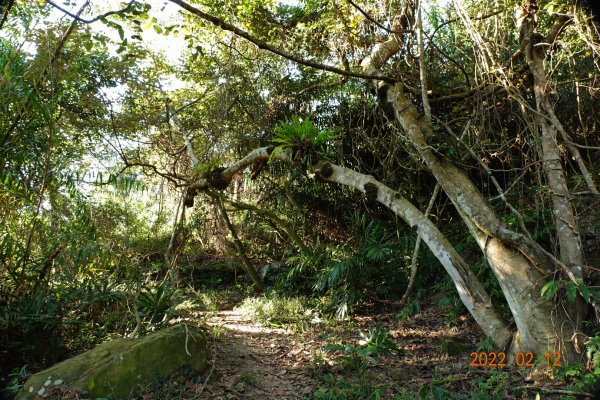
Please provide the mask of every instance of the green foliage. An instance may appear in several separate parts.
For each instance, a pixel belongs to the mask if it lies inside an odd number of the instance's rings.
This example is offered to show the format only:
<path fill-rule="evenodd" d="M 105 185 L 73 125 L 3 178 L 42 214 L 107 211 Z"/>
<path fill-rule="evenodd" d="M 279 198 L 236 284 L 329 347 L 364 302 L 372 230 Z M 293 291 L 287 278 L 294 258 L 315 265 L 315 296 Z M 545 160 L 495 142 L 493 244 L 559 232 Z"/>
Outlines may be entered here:
<path fill-rule="evenodd" d="M 346 345 L 332 344 L 324 347 L 325 351 L 342 352 L 342 354 L 337 360 L 342 371 L 349 371 L 361 373 L 365 372 L 369 364 L 369 357 L 374 353 L 373 349 L 365 347 L 359 347 L 352 345 Z"/>
<path fill-rule="evenodd" d="M 396 319 L 400 320 L 401 321 L 410 318 L 411 316 L 419 314 L 421 310 L 420 301 L 417 297 L 416 299 L 411 300 L 408 304 L 404 306 L 400 312 L 396 315 Z"/>
<path fill-rule="evenodd" d="M 361 339 L 357 346 L 351 344 L 347 345 L 333 344 L 327 345 L 323 350 L 337 352 L 343 353 L 337 360 L 342 370 L 343 371 L 355 371 L 361 374 L 365 372 L 370 362 L 374 356 L 394 353 L 398 352 L 398 346 L 393 340 L 388 330 L 379 325 L 376 327 L 371 326 L 368 332 L 360 332 Z"/>
<path fill-rule="evenodd" d="M 455 290 L 454 285 L 447 285 L 448 280 L 444 280 L 443 283 L 434 285 L 434 290 L 443 290 L 445 294 L 444 297 L 440 298 L 437 303 L 439 307 L 447 308 L 447 310 L 443 318 L 445 322 L 448 326 L 454 326 L 458 325 L 460 316 L 466 312 L 466 309 Z"/>
<path fill-rule="evenodd" d="M 396 319 L 401 321 L 409 318 L 413 316 L 421 313 L 421 304 L 424 298 L 427 294 L 429 290 L 422 288 L 418 288 L 406 305 L 402 309 L 400 312 L 395 315 Z"/>
<path fill-rule="evenodd" d="M 368 332 L 361 332 L 360 335 L 361 339 L 358 343 L 362 346 L 366 346 L 367 349 L 371 350 L 372 354 L 381 354 L 396 353 L 398 350 L 398 345 L 394 342 L 389 330 L 382 327 L 380 323 L 376 326 L 370 326 Z"/>
<path fill-rule="evenodd" d="M 250 315 L 253 321 L 257 322 L 264 325 L 277 327 L 280 326 L 289 327 L 297 331 L 301 331 L 306 328 L 315 315 L 313 310 L 306 305 L 306 299 L 299 297 L 281 297 L 277 295 L 270 297 L 265 296 L 252 298 L 251 296 L 247 298 L 235 309 L 239 309 Z"/>
<path fill-rule="evenodd" d="M 480 377 L 478 377 L 474 380 L 473 385 L 470 391 L 470 399 L 486 399 L 501 400 L 506 398 L 506 391 L 509 387 L 509 376 L 507 373 L 494 371 L 487 379 Z"/>
<path fill-rule="evenodd" d="M 459 356 L 463 356 L 471 348 L 471 344 L 456 337 L 448 337 L 440 341 L 440 347 L 441 353 L 452 357 Z"/>
<path fill-rule="evenodd" d="M 314 287 L 317 291 L 327 291 L 331 306 L 335 306 L 335 314 L 337 318 L 344 318 L 353 311 L 353 308 L 365 299 L 365 293 L 371 293 L 389 298 L 394 296 L 399 296 L 406 283 L 406 267 L 410 259 L 410 250 L 411 237 L 403 238 L 399 241 L 387 230 L 382 223 L 375 220 L 370 220 L 367 216 L 356 213 L 351 216 L 350 222 L 353 232 L 353 237 L 349 244 L 342 247 L 344 253 L 349 255 L 337 261 L 328 263 L 318 273 Z"/>
<path fill-rule="evenodd" d="M 597 384 L 600 380 L 600 336 L 596 336 L 588 339 L 585 344 L 587 349 L 586 356 L 588 361 L 587 365 L 575 364 L 563 364 L 554 370 L 556 379 L 560 379 L 567 383 L 565 389 L 582 392 L 590 392 L 593 388 L 597 388 Z"/>
<path fill-rule="evenodd" d="M 541 296 L 549 300 L 553 300 L 557 297 L 560 297 L 564 294 L 569 304 L 574 304 L 578 294 L 580 294 L 585 301 L 589 302 L 592 297 L 598 298 L 600 294 L 598 290 L 590 288 L 584 283 L 582 278 L 577 278 L 576 283 L 570 280 L 553 280 L 546 283 L 540 291 Z"/>
<path fill-rule="evenodd" d="M 288 257 L 285 262 L 272 265 L 263 271 L 264 277 L 273 280 L 275 290 L 282 293 L 294 292 L 313 296 L 320 295 L 320 310 L 341 320 L 354 312 L 354 308 L 374 298 L 395 299 L 402 295 L 406 283 L 407 267 L 410 261 L 414 237 L 411 233 L 399 238 L 395 237 L 391 232 L 391 227 L 380 221 L 373 220 L 357 212 L 349 218 L 351 236 L 344 244 L 322 245 L 315 246 L 309 254 Z"/>
<path fill-rule="evenodd" d="M 275 127 L 273 131 L 275 137 L 271 140 L 277 146 L 274 150 L 290 150 L 294 161 L 300 162 L 304 166 L 310 166 L 319 159 L 326 157 L 326 143 L 334 141 L 337 137 L 329 130 L 318 130 L 309 118 L 301 120 L 298 116 L 294 115 L 289 123 L 281 121 Z"/>
<path fill-rule="evenodd" d="M 32 374 L 27 370 L 27 366 L 22 366 L 19 370 L 15 370 L 13 373 L 9 374 L 9 379 L 8 384 L 5 389 L 12 396 L 16 397 L 19 392 L 22 388 L 21 382 L 25 381 Z"/>
<path fill-rule="evenodd" d="M 486 337 L 486 339 L 480 343 L 480 344 L 477 349 L 477 353 L 478 352 L 484 351 L 489 352 L 493 350 L 493 339 L 489 337 Z"/>
<path fill-rule="evenodd" d="M 597 337 L 592 337 L 587 340 L 586 343 L 587 352 L 586 353 L 588 361 L 588 365 L 594 370 L 592 371 L 598 371 L 600 374 L 600 336 L 595 336 Z"/>
<path fill-rule="evenodd" d="M 156 287 L 144 287 L 138 297 L 137 302 L 138 312 L 140 317 L 151 324 L 163 324 L 176 314 L 173 308 L 174 299 L 176 294 L 170 287 L 168 282 L 166 281 Z"/>
<path fill-rule="evenodd" d="M 226 293 L 223 296 L 222 291 L 211 290 L 213 291 L 204 291 L 198 295 L 198 299 L 201 305 L 204 310 L 209 311 L 215 312 L 219 310 L 219 303 L 221 298 L 225 298 L 230 293 Z"/>
<path fill-rule="evenodd" d="M 364 375 L 350 381 L 337 378 L 332 374 L 326 374 L 318 377 L 318 381 L 324 388 L 317 391 L 313 394 L 315 399 L 324 400 L 378 400 L 382 399 L 383 389 L 375 387 Z"/>
<path fill-rule="evenodd" d="M 81 284 L 75 283 L 70 285 L 62 282 L 52 288 L 42 288 L 29 292 L 22 291 L 19 297 L 8 300 L 5 296 L 5 292 L 0 291 L 0 307 L 4 310 L 0 317 L 0 335 L 5 351 L 9 351 L 12 355 L 11 361 L 22 365 L 51 364 L 61 360 L 69 349 L 77 350 L 104 339 L 114 329 L 127 329 L 127 313 L 122 313 L 119 308 L 125 297 L 115 286 L 99 278 L 98 281 L 86 280 Z M 14 367 L 11 363 L 3 367 Z"/>
<path fill-rule="evenodd" d="M 114 40 L 81 25 L 55 54 L 67 25 L 52 20 L 56 14 L 39 2 L 20 1 L 7 15 L 0 42 L 0 303 L 0 352 L 9 350 L 15 365 L 0 365 L 0 379 L 14 367 L 30 364 L 40 368 L 113 335 L 131 331 L 134 321 L 130 307 L 141 282 L 145 282 L 135 306 L 147 328 L 171 318 L 178 295 L 167 284 L 161 284 L 173 201 L 170 191 L 269 143 L 289 152 L 298 169 L 273 165 L 268 179 L 241 183 L 234 194 L 281 214 L 309 246 L 312 253 L 299 255 L 282 230 L 247 212 L 240 230 L 252 260 L 269 266 L 262 271 L 278 296 L 248 302 L 249 309 L 261 323 L 304 328 L 316 309 L 342 318 L 379 300 L 396 300 L 403 294 L 416 234 L 379 206 L 367 205 L 371 217 L 357 213 L 344 225 L 342 216 L 362 206 L 360 195 L 333 185 L 323 185 L 298 172 L 324 158 L 375 177 L 424 210 L 434 183 L 429 174 L 424 174 L 409 141 L 383 115 L 377 98 L 366 91 L 362 81 L 351 78 L 341 86 L 332 75 L 282 59 L 243 40 L 233 40 L 218 28 L 182 12 L 175 23 L 161 20 L 161 11 L 144 2 L 134 2 L 126 12 L 100 19 L 114 34 Z M 458 19 L 457 10 L 440 2 L 428 4 L 425 25 L 430 44 L 425 50 L 429 88 L 434 99 L 492 82 L 511 80 L 511 96 L 473 96 L 432 103 L 432 114 L 458 131 L 471 121 L 462 138 L 478 155 L 467 159 L 463 148 L 451 140 L 436 119 L 426 140 L 439 157 L 460 163 L 485 197 L 496 199 L 498 194 L 474 158 L 485 161 L 506 192 L 507 200 L 519 210 L 534 240 L 547 249 L 554 249 L 556 232 L 549 188 L 543 178 L 537 130 L 529 132 L 531 111 L 518 102 L 520 96 L 531 104 L 531 83 L 513 73 L 523 68 L 524 57 L 512 58 L 519 45 L 512 15 L 513 1 L 498 9 L 491 3 L 470 1 L 468 15 L 490 15 L 494 18 L 473 18 L 473 30 L 485 33 L 490 65 L 504 65 L 508 59 L 514 71 L 482 67 L 480 46 L 461 23 L 442 23 Z M 205 11 L 241 27 L 267 43 L 308 60 L 355 70 L 383 33 L 348 3 L 305 0 L 289 5 L 273 0 L 228 1 L 195 1 Z M 547 50 L 553 68 L 548 77 L 549 94 L 556 92 L 556 114 L 569 132 L 596 176 L 598 137 L 598 100 L 597 35 L 582 16 L 557 0 L 542 4 L 537 30 L 547 32 L 558 11 L 578 14 L 561 34 L 561 45 Z M 504 316 L 510 317 L 502 291 L 476 243 L 460 223 L 460 215 L 440 202 L 431 216 L 472 268 Z M 447 308 L 446 322 L 453 326 L 465 312 L 450 279 L 444 277 L 432 253 L 423 248 L 417 280 L 418 298 L 440 293 Z M 221 232 L 210 204 L 197 201 L 186 224 L 197 247 L 183 248 L 179 261 L 192 266 L 206 249 L 222 252 Z M 213 287 L 186 306 L 215 310 L 223 306 L 225 272 L 198 276 L 191 266 L 189 283 Z M 577 168 L 564 168 L 584 236 L 587 215 L 597 227 L 599 215 L 591 197 L 575 194 L 587 190 Z M 573 303 L 578 294 L 588 301 L 598 293 L 582 281 L 555 280 L 542 287 L 543 298 Z M 176 65 L 155 52 L 143 32 L 150 30 L 162 35 L 183 36 L 188 47 Z M 385 330 L 374 328 L 363 334 L 364 346 L 348 350 L 356 369 L 376 351 L 393 351 Z M 391 57 L 380 73 L 401 79 L 408 87 L 421 87 L 415 57 Z M 359 381 L 331 383 L 322 398 L 377 398 L 379 390 Z M 201 161 L 194 171 L 190 168 L 180 131 L 169 125 L 159 85 L 164 89 Z M 364 2 L 365 12 L 381 22 L 400 10 L 398 1 L 381 8 L 377 2 Z M 509 228 L 520 230 L 520 220 L 496 200 L 490 200 Z M 478 383 L 482 396 L 497 397 L 492 388 L 501 384 L 487 379 Z M 400 320 L 421 311 L 416 298 L 397 315 Z M 436 398 L 447 394 L 437 381 L 427 387 L 424 396 Z M 403 35 L 401 54 L 410 54 L 415 35 Z M 597 363 L 597 342 L 589 341 L 591 359 Z M 289 189 L 299 206 L 282 198 Z M 310 300 L 294 300 L 293 295 L 310 296 Z M 592 321 L 585 321 L 592 331 L 597 328 Z"/>
<path fill-rule="evenodd" d="M 446 398 L 447 391 L 443 389 L 440 385 L 434 383 L 430 383 L 422 386 L 418 393 L 418 398 L 425 400 L 445 400 Z"/>

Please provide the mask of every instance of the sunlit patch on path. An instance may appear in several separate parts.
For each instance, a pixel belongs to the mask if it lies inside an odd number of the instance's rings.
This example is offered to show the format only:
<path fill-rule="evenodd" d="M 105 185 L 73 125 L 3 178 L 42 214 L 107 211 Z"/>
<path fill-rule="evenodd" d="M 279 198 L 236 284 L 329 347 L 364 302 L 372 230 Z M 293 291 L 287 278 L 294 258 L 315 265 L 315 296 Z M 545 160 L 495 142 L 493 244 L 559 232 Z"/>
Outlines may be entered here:
<path fill-rule="evenodd" d="M 212 326 L 215 333 L 214 351 L 217 351 L 214 371 L 204 391 L 204 398 L 217 399 L 296 399 L 309 398 L 316 389 L 311 374 L 311 358 L 310 345 L 301 343 L 298 337 L 281 328 L 262 327 L 254 323 L 240 312 L 235 311 L 221 311 L 207 319 L 207 323 Z"/>

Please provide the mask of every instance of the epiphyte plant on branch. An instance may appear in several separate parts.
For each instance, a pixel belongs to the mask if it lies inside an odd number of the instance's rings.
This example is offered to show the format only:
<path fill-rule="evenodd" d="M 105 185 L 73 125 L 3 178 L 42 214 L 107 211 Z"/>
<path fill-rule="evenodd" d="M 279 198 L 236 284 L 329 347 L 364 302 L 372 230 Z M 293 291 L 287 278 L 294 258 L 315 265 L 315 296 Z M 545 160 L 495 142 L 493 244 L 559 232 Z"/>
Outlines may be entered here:
<path fill-rule="evenodd" d="M 271 141 L 277 145 L 276 150 L 291 150 L 292 154 L 292 158 L 295 163 L 308 167 L 314 164 L 321 158 L 326 158 L 326 147 L 327 143 L 336 140 L 337 136 L 329 129 L 321 130 L 317 129 L 309 118 L 300 119 L 297 115 L 293 115 L 290 122 L 280 121 L 275 127 L 273 131 L 275 136 Z"/>

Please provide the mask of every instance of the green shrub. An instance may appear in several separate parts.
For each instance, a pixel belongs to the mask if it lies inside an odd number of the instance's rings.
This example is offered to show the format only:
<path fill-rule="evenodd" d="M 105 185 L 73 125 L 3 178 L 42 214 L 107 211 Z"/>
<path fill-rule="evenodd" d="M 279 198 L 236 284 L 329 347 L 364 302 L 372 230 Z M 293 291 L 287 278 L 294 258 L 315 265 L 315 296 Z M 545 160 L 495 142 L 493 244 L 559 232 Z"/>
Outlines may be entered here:
<path fill-rule="evenodd" d="M 154 288 L 147 286 L 143 288 L 137 299 L 138 314 L 142 319 L 144 321 L 150 324 L 161 324 L 166 322 L 173 316 L 177 314 L 173 307 L 174 302 L 173 301 L 175 294 L 171 289 L 167 281 Z"/>
<path fill-rule="evenodd" d="M 277 146 L 276 150 L 281 149 L 291 149 L 293 160 L 307 166 L 311 165 L 320 158 L 325 157 L 326 153 L 326 144 L 336 139 L 336 136 L 329 130 L 318 130 L 313 124 L 309 117 L 302 120 L 294 114 L 290 122 L 286 122 L 280 121 L 274 129 L 275 136 L 272 140 Z"/>
<path fill-rule="evenodd" d="M 240 310 L 251 317 L 253 321 L 266 326 L 283 326 L 292 328 L 300 331 L 306 329 L 311 320 L 315 315 L 314 311 L 306 306 L 306 299 L 299 297 L 281 297 L 276 295 L 272 297 L 262 297 L 246 298 L 236 309 Z"/>
<path fill-rule="evenodd" d="M 380 400 L 384 389 L 375 387 L 366 376 L 360 376 L 356 379 L 350 380 L 339 379 L 334 374 L 326 374 L 321 376 L 317 379 L 324 388 L 320 389 L 314 393 L 314 398 L 322 400 Z"/>
<path fill-rule="evenodd" d="M 507 373 L 494 371 L 487 379 L 480 377 L 478 377 L 474 380 L 473 385 L 470 391 L 470 399 L 493 400 L 500 400 L 506 398 L 506 391 L 509 377 Z"/>
<path fill-rule="evenodd" d="M 344 244 L 330 245 L 321 244 L 315 247 L 310 254 L 292 257 L 287 260 L 287 269 L 280 265 L 270 269 L 271 273 L 279 274 L 274 285 L 276 291 L 286 293 L 292 292 L 324 296 L 320 309 L 323 313 L 342 319 L 353 313 L 356 307 L 371 301 L 375 298 L 397 300 L 404 292 L 407 282 L 407 274 L 414 244 L 414 235 L 411 231 L 405 236 L 397 238 L 390 227 L 379 221 L 371 219 L 365 215 L 354 212 L 349 219 L 351 236 Z"/>
<path fill-rule="evenodd" d="M 375 327 L 371 326 L 367 332 L 360 332 L 361 339 L 358 344 L 364 346 L 372 351 L 372 354 L 381 354 L 394 353 L 398 351 L 398 345 L 394 341 L 388 329 L 384 329 L 381 325 Z"/>

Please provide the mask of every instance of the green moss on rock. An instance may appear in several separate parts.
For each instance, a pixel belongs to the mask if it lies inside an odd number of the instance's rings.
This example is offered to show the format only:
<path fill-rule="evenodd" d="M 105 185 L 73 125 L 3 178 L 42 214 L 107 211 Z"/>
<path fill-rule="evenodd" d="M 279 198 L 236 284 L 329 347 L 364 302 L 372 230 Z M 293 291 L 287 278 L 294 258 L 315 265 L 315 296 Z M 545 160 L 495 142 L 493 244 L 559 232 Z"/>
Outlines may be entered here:
<path fill-rule="evenodd" d="M 17 398 L 28 399 L 48 391 L 54 386 L 65 386 L 72 390 L 87 392 L 94 397 L 103 397 L 111 399 L 123 399 L 142 388 L 154 383 L 156 379 L 161 379 L 186 366 L 197 372 L 203 371 L 207 364 L 206 338 L 202 329 L 193 326 L 177 325 L 138 339 L 118 339 L 100 345 L 89 351 L 62 362 L 29 378 Z"/>

